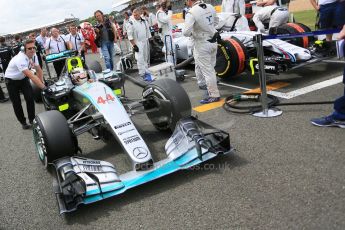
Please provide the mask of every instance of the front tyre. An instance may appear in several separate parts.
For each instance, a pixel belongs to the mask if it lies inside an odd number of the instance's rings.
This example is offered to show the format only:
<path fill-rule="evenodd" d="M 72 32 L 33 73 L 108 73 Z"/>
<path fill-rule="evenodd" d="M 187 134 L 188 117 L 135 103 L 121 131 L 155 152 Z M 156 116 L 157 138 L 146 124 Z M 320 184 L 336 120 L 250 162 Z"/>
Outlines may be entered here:
<path fill-rule="evenodd" d="M 156 129 L 163 131 L 168 130 L 174 130 L 177 122 L 182 118 L 191 116 L 191 104 L 188 96 L 186 92 L 177 82 L 167 78 L 159 79 L 145 87 L 143 91 L 143 98 L 147 100 L 144 104 L 145 110 L 154 110 L 146 113 L 148 117 Z"/>
<path fill-rule="evenodd" d="M 72 133 L 71 129 L 69 127 L 65 117 L 58 111 L 53 110 L 38 114 L 35 118 L 33 124 L 33 133 L 34 141 L 39 158 L 46 169 L 50 163 L 51 163 L 57 159 L 68 156 L 72 156 L 76 154 L 78 149 L 77 139 Z"/>

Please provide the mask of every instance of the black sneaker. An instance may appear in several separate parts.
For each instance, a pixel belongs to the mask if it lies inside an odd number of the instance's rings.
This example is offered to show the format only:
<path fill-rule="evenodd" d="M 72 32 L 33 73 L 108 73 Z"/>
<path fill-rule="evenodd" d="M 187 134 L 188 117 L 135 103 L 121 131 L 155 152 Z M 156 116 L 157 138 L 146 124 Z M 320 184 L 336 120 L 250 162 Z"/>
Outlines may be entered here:
<path fill-rule="evenodd" d="M 4 103 L 8 101 L 10 99 L 8 98 L 2 98 L 4 99 L 0 99 L 0 103 Z"/>
<path fill-rule="evenodd" d="M 24 129 L 25 130 L 30 128 L 32 126 L 26 123 L 22 123 L 22 129 Z"/>

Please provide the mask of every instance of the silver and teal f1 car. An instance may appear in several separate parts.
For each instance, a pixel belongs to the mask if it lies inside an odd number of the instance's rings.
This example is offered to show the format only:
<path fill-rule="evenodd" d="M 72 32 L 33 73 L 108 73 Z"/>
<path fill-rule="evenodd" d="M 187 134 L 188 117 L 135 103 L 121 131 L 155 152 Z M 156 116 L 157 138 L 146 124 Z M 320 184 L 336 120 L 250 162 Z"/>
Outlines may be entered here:
<path fill-rule="evenodd" d="M 142 92 L 142 98 L 135 101 L 116 94 L 119 89 L 118 83 L 123 81 L 123 75 L 115 72 L 101 73 L 94 73 L 89 70 L 89 74 L 94 76 L 94 81 L 75 86 L 69 79 L 68 72 L 56 82 L 50 86 L 52 94 L 43 96 L 43 102 L 48 111 L 38 114 L 34 120 L 33 129 L 33 135 L 39 158 L 45 167 L 51 165 L 55 167 L 56 175 L 55 192 L 61 213 L 75 211 L 80 204 L 87 204 L 120 194 L 129 189 L 156 179 L 179 170 L 186 169 L 213 158 L 220 154 L 226 154 L 231 152 L 229 134 L 213 127 L 191 116 L 191 103 L 184 89 L 175 81 L 168 79 L 161 79 L 146 85 Z M 132 165 L 132 170 L 123 174 L 118 173 L 114 164 L 98 159 L 87 159 L 87 154 L 79 155 L 80 150 L 77 137 L 85 133 L 90 133 L 94 139 L 105 139 L 110 140 L 109 136 L 114 136 L 116 141 L 120 144 Z M 173 131 L 171 136 L 165 144 L 165 159 L 156 162 L 151 151 L 130 117 L 139 113 L 145 113 L 156 129 L 163 131 L 169 130 Z"/>

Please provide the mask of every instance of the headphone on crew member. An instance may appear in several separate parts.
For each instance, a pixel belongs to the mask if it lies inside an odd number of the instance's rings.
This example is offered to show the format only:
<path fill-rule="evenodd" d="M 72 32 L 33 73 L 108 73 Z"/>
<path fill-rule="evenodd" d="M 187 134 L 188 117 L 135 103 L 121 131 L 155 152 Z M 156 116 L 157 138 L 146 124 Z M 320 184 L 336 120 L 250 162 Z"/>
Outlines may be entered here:
<path fill-rule="evenodd" d="M 26 48 L 27 50 L 26 45 L 31 43 L 35 43 L 35 40 L 31 39 L 27 39 L 23 41 L 23 43 L 20 48 L 20 52 L 26 53 Z"/>

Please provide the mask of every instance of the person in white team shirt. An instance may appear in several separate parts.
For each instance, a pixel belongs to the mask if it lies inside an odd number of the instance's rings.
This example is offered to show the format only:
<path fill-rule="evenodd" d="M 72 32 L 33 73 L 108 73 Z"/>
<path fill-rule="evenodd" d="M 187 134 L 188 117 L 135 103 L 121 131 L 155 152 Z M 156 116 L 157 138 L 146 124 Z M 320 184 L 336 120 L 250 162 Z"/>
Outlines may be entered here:
<path fill-rule="evenodd" d="M 275 3 L 270 4 L 272 5 L 265 4 L 266 0 L 262 1 L 257 1 L 257 5 L 261 4 L 262 8 L 261 8 L 256 12 L 255 13 L 253 17 L 253 21 L 255 24 L 259 32 L 263 33 L 267 33 L 265 29 L 264 23 L 269 23 L 269 27 L 268 30 L 272 30 L 274 28 L 278 27 L 283 24 L 288 22 L 289 18 L 289 13 L 287 8 L 280 6 L 279 6 Z M 272 1 L 266 1 L 269 3 Z"/>
<path fill-rule="evenodd" d="M 175 45 L 172 39 L 172 24 L 171 20 L 172 16 L 171 4 L 167 5 L 167 1 L 165 0 L 161 0 L 159 4 L 160 6 L 156 14 L 157 21 L 159 29 L 159 34 L 164 44 L 163 51 L 165 54 L 165 61 L 173 64 L 176 64 L 176 57 L 174 57 L 175 51 Z M 173 50 L 170 48 L 173 47 Z"/>
<path fill-rule="evenodd" d="M 40 88 L 44 90 L 44 92 L 49 93 L 43 82 L 43 72 L 39 64 L 36 54 L 35 40 L 28 40 L 24 42 L 24 51 L 20 51 L 17 55 L 12 58 L 5 73 L 5 80 L 8 91 L 13 107 L 16 117 L 21 124 L 23 129 L 27 129 L 31 127 L 26 122 L 26 120 L 21 103 L 20 92 L 22 92 L 24 96 L 26 103 L 28 118 L 31 125 L 35 117 L 35 106 L 34 104 L 32 88 L 30 84 L 29 79 Z M 30 72 L 31 68 L 36 70 L 36 76 L 31 70 Z"/>
<path fill-rule="evenodd" d="M 63 35 L 60 35 L 59 30 L 56 28 L 52 28 L 51 31 L 51 36 L 50 38 L 46 40 L 45 47 L 46 55 L 52 54 L 55 53 L 59 53 L 66 50 L 72 48 L 67 44 L 66 39 Z M 58 60 L 60 61 L 55 61 L 53 62 L 54 68 L 58 77 L 60 76 L 65 64 L 65 60 Z"/>
<path fill-rule="evenodd" d="M 145 80 L 149 73 L 148 68 L 150 60 L 149 49 L 149 38 L 151 38 L 151 34 L 149 30 L 149 25 L 145 19 L 141 18 L 139 9 L 134 9 L 132 14 L 133 18 L 130 21 L 130 25 L 127 32 L 129 40 L 133 47 L 133 51 L 135 52 L 135 57 L 137 61 L 138 71 L 139 69 L 139 75 Z"/>
<path fill-rule="evenodd" d="M 84 46 L 84 41 L 85 41 L 83 36 L 81 33 L 77 32 L 77 27 L 74 25 L 70 25 L 69 28 L 69 34 L 65 36 L 65 40 L 71 45 L 72 49 L 78 51 L 78 53 L 85 61 Z"/>
<path fill-rule="evenodd" d="M 212 39 L 217 32 L 215 28 L 219 21 L 215 10 L 212 5 L 203 3 L 202 1 L 192 0 L 187 1 L 188 6 L 192 7 L 186 15 L 185 23 L 185 27 L 182 32 L 184 36 L 193 38 L 194 42 L 194 53 L 193 51 L 195 62 L 195 72 L 198 83 L 200 89 L 206 90 L 205 98 L 200 101 L 200 103 L 205 104 L 215 102 L 220 100 L 220 94 L 217 85 L 216 73 L 214 67 L 216 63 L 217 43 Z"/>

